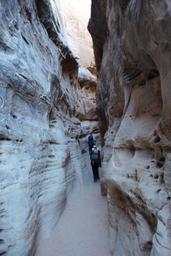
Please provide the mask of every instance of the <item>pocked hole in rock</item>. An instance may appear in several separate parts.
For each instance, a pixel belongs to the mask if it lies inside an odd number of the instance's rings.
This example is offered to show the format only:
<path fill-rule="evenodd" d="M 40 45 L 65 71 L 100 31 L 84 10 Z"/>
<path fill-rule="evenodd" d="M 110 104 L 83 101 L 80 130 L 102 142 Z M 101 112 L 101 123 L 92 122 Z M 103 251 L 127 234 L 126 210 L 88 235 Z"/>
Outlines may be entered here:
<path fill-rule="evenodd" d="M 156 143 L 160 142 L 160 137 L 158 136 L 157 135 L 154 139 L 154 143 Z"/>
<path fill-rule="evenodd" d="M 135 156 L 135 152 L 136 150 L 134 145 L 130 145 L 129 148 L 130 151 L 133 158 Z"/>
<path fill-rule="evenodd" d="M 15 114 L 11 114 L 11 116 L 15 119 L 17 119 L 17 116 Z"/>

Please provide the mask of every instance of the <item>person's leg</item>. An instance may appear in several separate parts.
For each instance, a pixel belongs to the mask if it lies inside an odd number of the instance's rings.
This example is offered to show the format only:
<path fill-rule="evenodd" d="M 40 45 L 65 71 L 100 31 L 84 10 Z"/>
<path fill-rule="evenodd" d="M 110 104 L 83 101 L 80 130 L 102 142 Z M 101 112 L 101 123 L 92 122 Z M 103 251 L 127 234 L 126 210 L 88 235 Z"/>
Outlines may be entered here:
<path fill-rule="evenodd" d="M 98 167 L 97 163 L 94 167 L 94 173 L 96 182 L 99 178 L 98 171 Z"/>
<path fill-rule="evenodd" d="M 95 183 L 97 181 L 96 174 L 96 169 L 95 165 L 92 164 L 93 178 Z"/>
<path fill-rule="evenodd" d="M 99 176 L 99 166 L 97 166 L 97 179 L 99 180 L 100 179 Z"/>

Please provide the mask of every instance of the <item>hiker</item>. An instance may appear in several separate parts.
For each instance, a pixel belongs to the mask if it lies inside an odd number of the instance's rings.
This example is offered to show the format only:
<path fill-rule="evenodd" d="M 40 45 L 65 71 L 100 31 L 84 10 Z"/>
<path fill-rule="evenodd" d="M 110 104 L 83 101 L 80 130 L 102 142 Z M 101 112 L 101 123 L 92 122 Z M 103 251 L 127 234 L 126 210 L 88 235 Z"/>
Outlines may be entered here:
<path fill-rule="evenodd" d="M 91 151 L 90 157 L 92 169 L 93 170 L 93 174 L 94 182 L 96 182 L 99 178 L 99 172 L 98 170 L 100 166 L 101 168 L 101 162 L 100 151 L 96 145 L 94 145 Z"/>
<path fill-rule="evenodd" d="M 91 156 L 91 152 L 93 147 L 95 143 L 95 140 L 91 132 L 90 135 L 89 134 L 88 138 L 89 152 Z"/>
<path fill-rule="evenodd" d="M 80 125 L 80 136 L 84 135 L 83 134 L 83 128 L 81 124 Z"/>
<path fill-rule="evenodd" d="M 77 136 L 75 138 L 79 145 L 80 145 L 80 142 L 79 135 L 75 135 Z"/>

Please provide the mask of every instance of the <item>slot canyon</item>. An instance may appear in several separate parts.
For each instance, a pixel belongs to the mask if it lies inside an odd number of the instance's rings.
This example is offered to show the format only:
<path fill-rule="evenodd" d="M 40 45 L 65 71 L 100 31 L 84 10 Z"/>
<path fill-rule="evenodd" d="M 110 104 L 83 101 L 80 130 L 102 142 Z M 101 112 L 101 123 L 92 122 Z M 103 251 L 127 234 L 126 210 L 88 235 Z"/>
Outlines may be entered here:
<path fill-rule="evenodd" d="M 10 0 L 0 0 L 0 178 L 0 255 L 11 256 L 171 256 L 171 106 L 171 92 L 169 88 L 171 80 L 171 62 L 169 62 L 171 51 L 171 0 Z M 100 181 L 94 183 L 87 139 L 92 132 L 101 153 Z"/>

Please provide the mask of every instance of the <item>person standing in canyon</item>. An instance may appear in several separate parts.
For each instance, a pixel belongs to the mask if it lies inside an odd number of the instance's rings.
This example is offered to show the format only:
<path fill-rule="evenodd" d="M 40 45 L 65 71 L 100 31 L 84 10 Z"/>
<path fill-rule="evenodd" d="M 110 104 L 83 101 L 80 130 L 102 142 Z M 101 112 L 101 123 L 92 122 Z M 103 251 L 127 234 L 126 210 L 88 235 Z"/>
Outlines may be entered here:
<path fill-rule="evenodd" d="M 89 152 L 91 156 L 91 152 L 93 147 L 95 143 L 95 140 L 92 133 L 90 133 L 90 135 L 88 136 L 88 140 Z"/>
<path fill-rule="evenodd" d="M 90 158 L 91 159 L 91 163 L 93 174 L 94 182 L 96 182 L 99 178 L 99 167 L 101 167 L 101 161 L 100 152 L 99 148 L 95 145 L 94 145 L 91 151 Z"/>

